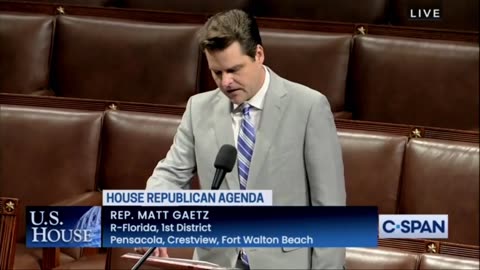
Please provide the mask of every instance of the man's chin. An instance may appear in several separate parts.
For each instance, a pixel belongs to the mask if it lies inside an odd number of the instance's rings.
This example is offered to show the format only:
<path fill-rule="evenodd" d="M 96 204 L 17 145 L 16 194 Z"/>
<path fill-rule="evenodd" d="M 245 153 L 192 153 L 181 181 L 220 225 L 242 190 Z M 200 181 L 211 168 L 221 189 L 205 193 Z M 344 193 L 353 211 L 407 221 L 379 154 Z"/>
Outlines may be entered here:
<path fill-rule="evenodd" d="M 233 104 L 240 105 L 245 102 L 245 99 L 243 98 L 237 97 L 233 97 L 235 98 L 230 98 L 230 99 Z"/>
<path fill-rule="evenodd" d="M 243 101 L 234 99 L 230 99 L 233 104 L 240 105 L 244 102 Z"/>
<path fill-rule="evenodd" d="M 240 95 L 234 94 L 226 94 L 227 98 L 229 98 L 230 101 L 235 104 L 239 105 L 245 102 L 245 98 Z"/>

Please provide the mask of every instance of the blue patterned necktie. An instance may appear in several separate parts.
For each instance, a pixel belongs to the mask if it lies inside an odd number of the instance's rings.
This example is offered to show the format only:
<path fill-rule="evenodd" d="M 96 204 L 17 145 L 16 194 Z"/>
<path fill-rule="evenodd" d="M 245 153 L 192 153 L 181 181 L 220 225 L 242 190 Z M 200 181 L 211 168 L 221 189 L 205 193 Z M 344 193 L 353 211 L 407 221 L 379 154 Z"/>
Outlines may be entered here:
<path fill-rule="evenodd" d="M 247 182 L 249 173 L 250 165 L 252 159 L 255 142 L 255 129 L 254 124 L 250 115 L 250 111 L 251 107 L 249 104 L 245 103 L 242 109 L 243 114 L 243 118 L 239 132 L 237 145 L 238 157 L 238 169 L 240 184 L 240 189 L 245 190 L 247 186 Z M 243 247 L 240 252 L 240 258 L 243 264 L 249 268 L 248 257 Z"/>
<path fill-rule="evenodd" d="M 240 189 L 245 190 L 247 186 L 247 182 L 249 173 L 250 165 L 252 159 L 255 142 L 255 128 L 252 120 L 250 116 L 250 111 L 251 107 L 249 104 L 245 104 L 242 109 L 243 114 L 243 118 L 239 132 L 237 145 L 238 157 L 238 169 L 240 184 Z"/>

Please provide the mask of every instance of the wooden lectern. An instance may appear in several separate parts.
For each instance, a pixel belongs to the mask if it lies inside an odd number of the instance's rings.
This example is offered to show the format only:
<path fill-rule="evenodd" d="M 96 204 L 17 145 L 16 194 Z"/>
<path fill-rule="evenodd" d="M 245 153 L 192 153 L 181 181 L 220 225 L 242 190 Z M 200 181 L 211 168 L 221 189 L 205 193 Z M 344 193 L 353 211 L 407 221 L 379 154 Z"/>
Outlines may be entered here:
<path fill-rule="evenodd" d="M 215 264 L 203 261 L 197 261 L 188 259 L 176 258 L 165 258 L 153 256 L 150 256 L 144 263 L 145 266 L 149 266 L 148 269 L 174 269 L 178 270 L 185 269 L 193 270 L 218 269 L 227 269 Z M 130 263 L 136 263 L 142 256 L 141 254 L 133 253 L 127 253 L 121 256 L 122 260 L 126 260 Z"/>
<path fill-rule="evenodd" d="M 17 218 L 18 208 L 18 204 L 19 200 L 16 198 L 0 197 L 0 269 L 12 269 L 14 261 L 16 246 Z"/>

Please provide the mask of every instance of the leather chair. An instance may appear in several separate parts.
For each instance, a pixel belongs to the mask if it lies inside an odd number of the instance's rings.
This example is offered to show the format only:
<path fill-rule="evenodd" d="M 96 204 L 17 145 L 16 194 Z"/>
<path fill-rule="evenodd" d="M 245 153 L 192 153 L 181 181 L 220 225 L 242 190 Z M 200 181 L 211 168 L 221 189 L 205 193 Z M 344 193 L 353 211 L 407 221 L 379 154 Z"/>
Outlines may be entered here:
<path fill-rule="evenodd" d="M 119 1 L 117 0 L 29 0 L 29 2 L 50 3 L 61 5 L 76 5 L 83 6 L 102 7 L 107 7 L 117 5 L 115 4 Z M 16 0 L 5 0 L 8 1 L 18 1 Z"/>
<path fill-rule="evenodd" d="M 434 254 L 421 254 L 420 261 L 419 265 L 418 270 L 425 270 L 430 269 L 428 270 L 453 269 L 463 269 L 467 270 L 479 269 L 480 265 L 478 259 L 466 258 L 459 257 L 455 256 L 442 255 Z"/>
<path fill-rule="evenodd" d="M 338 135 L 341 146 L 344 165 L 345 177 L 347 196 L 347 205 L 352 206 L 367 206 L 374 205 L 378 207 L 379 214 L 395 214 L 397 209 L 398 201 L 398 190 L 402 172 L 403 158 L 408 137 L 384 133 L 343 129 L 338 129 Z"/>
<path fill-rule="evenodd" d="M 99 173 L 100 187 L 103 189 L 144 189 L 146 185 L 146 181 L 151 175 L 157 163 L 164 158 L 170 147 L 182 116 L 108 110 L 110 111 L 106 111 L 103 129 L 103 139 L 101 165 Z"/>
<path fill-rule="evenodd" d="M 449 236 L 445 241 L 469 245 L 479 245 L 479 192 L 479 144 L 429 139 L 411 139 L 407 145 L 399 196 L 400 200 L 398 214 L 448 214 L 449 222 Z"/>
<path fill-rule="evenodd" d="M 42 264 L 48 263 L 42 260 L 42 249 L 26 249 L 25 244 L 25 206 L 48 205 L 75 197 L 86 192 L 95 190 L 95 184 L 99 151 L 101 125 L 103 117 L 103 112 L 93 112 L 63 109 L 55 109 L 25 106 L 3 105 L 0 112 L 0 121 L 2 125 L 0 132 L 0 146 L 1 152 L 0 167 L 5 169 L 0 170 L 0 196 L 14 197 L 21 199 L 22 203 L 18 210 L 18 228 L 14 269 L 40 269 Z M 71 262 L 80 257 L 80 249 L 62 249 L 59 259 L 59 263 Z"/>
<path fill-rule="evenodd" d="M 479 126 L 479 45 L 473 43 L 367 35 L 354 37 L 347 95 L 353 114 L 353 119 L 359 120 L 416 125 L 457 129 L 478 130 Z"/>
<path fill-rule="evenodd" d="M 347 248 L 346 253 L 346 269 L 409 269 L 416 270 L 419 260 L 419 255 L 415 253 L 389 248 Z"/>
<path fill-rule="evenodd" d="M 55 49 L 52 62 L 52 87 L 57 96 L 149 103 L 154 103 L 176 105 L 184 105 L 190 96 L 196 93 L 198 87 L 197 78 L 197 72 L 200 59 L 196 35 L 199 25 L 140 22 L 108 18 L 80 17 L 64 15 L 58 17 L 56 22 Z"/>
<path fill-rule="evenodd" d="M 104 144 L 102 148 L 102 164 L 100 174 L 101 185 L 103 189 L 145 189 L 146 182 L 158 162 L 163 159 L 170 148 L 181 119 L 179 116 L 118 111 L 108 111 L 105 116 L 104 129 Z M 109 255 L 110 259 L 109 261 L 111 269 L 130 269 L 126 263 L 119 257 L 128 252 L 132 252 L 132 249 L 118 249 L 114 248 Z M 190 249 L 169 249 L 170 256 L 175 257 L 191 258 Z"/>
<path fill-rule="evenodd" d="M 39 94 L 54 95 L 49 89 L 49 68 L 50 54 L 52 47 L 52 42 L 54 23 L 54 17 L 45 15 L 8 12 L 2 12 L 0 15 L 0 37 L 1 41 L 0 52 L 0 92 L 9 93 L 34 94 Z"/>
<path fill-rule="evenodd" d="M 313 0 L 256 0 L 253 8 L 255 15 L 261 17 L 288 18 L 311 20 L 360 23 L 379 24 L 387 24 L 389 17 L 389 0 L 366 0 L 362 1 L 342 0 L 325 0 L 321 1 Z"/>
<path fill-rule="evenodd" d="M 256 1 L 248 0 L 233 0 L 229 1 L 207 0 L 200 1 L 194 0 L 159 1 L 157 0 L 119 0 L 119 6 L 125 8 L 166 11 L 171 12 L 183 12 L 205 14 L 212 15 L 219 12 L 231 9 L 238 9 L 249 10 Z"/>
<path fill-rule="evenodd" d="M 144 189 L 148 178 L 157 164 L 166 154 L 172 144 L 174 135 L 180 122 L 181 116 L 110 110 L 105 113 L 102 136 L 102 149 L 99 174 L 99 188 L 104 189 Z M 119 258 L 122 254 L 134 251 L 130 249 L 121 249 L 113 248 L 104 253 L 86 257 L 71 263 L 60 265 L 60 269 L 82 269 L 107 267 L 113 269 L 129 269 L 133 267 Z M 98 200 L 92 203 L 101 204 Z"/>

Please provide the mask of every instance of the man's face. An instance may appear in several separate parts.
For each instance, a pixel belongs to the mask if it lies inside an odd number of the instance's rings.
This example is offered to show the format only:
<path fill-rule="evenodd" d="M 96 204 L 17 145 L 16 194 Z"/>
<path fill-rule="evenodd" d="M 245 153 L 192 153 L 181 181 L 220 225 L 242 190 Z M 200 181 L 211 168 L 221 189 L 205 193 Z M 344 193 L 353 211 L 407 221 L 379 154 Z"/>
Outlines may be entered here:
<path fill-rule="evenodd" d="M 205 51 L 209 67 L 211 71 L 213 78 L 220 89 L 234 104 L 241 104 L 254 96 L 263 84 L 265 77 L 265 71 L 263 67 L 264 57 L 263 47 L 258 44 L 254 60 L 243 52 L 238 42 L 233 42 L 230 46 L 223 50 L 219 51 Z"/>

